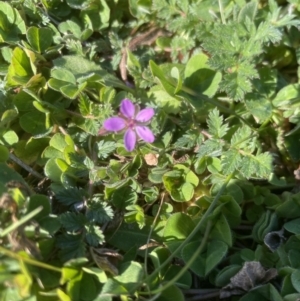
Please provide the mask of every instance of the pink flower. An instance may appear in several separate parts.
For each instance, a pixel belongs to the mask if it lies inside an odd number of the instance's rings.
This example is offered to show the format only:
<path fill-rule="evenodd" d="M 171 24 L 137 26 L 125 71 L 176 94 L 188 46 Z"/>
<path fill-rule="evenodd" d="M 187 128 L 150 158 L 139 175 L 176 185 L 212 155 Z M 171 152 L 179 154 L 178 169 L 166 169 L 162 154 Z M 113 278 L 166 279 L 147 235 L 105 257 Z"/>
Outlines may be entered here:
<path fill-rule="evenodd" d="M 112 117 L 104 121 L 104 126 L 105 130 L 115 132 L 121 131 L 126 129 L 124 137 L 124 141 L 125 147 L 127 151 L 131 151 L 135 148 L 137 136 L 143 140 L 148 143 L 152 143 L 155 139 L 154 135 L 148 127 L 144 126 L 151 120 L 154 115 L 154 109 L 150 108 L 146 108 L 140 111 L 136 112 L 136 108 L 132 102 L 128 99 L 124 99 L 121 103 L 119 117 Z"/>

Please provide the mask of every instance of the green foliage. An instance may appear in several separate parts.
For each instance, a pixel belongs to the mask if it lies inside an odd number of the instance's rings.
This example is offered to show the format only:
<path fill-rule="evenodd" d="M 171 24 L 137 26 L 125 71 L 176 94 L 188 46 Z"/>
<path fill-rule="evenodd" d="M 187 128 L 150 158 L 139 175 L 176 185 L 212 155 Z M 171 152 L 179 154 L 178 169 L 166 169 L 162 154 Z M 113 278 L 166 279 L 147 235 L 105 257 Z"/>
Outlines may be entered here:
<path fill-rule="evenodd" d="M 200 290 L 201 298 L 225 297 L 229 300 L 295 300 L 299 298 L 300 196 L 298 192 L 300 121 L 299 105 L 300 45 L 299 23 L 300 7 L 297 1 L 161 0 L 120 1 L 88 0 L 47 1 L 27 0 L 23 1 L 0 1 L 0 271 L 0 300 L 8 300 L 118 300 L 148 299 L 167 300 L 198 299 Z M 104 121 L 118 114 L 120 104 L 125 97 L 141 108 L 150 107 L 156 112 L 147 126 L 155 135 L 155 143 L 145 143 L 138 138 L 134 150 L 128 153 L 124 146 L 124 134 L 132 122 L 128 119 L 124 129 L 113 133 L 104 128 Z M 218 296 L 206 295 L 207 289 L 218 289 Z"/>

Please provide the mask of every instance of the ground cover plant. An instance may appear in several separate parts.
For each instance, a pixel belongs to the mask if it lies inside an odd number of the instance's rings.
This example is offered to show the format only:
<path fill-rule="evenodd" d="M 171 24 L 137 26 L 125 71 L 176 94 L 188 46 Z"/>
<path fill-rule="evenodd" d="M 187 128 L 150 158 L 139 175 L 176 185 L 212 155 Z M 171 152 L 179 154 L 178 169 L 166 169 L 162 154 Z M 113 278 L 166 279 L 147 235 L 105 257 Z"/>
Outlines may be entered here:
<path fill-rule="evenodd" d="M 57 301 L 164 300 L 253 300 L 294 301 L 300 299 L 300 150 L 300 86 L 299 81 L 300 5 L 297 0 L 264 0 L 258 1 L 234 0 L 17 0 L 0 2 L 0 301 Z"/>

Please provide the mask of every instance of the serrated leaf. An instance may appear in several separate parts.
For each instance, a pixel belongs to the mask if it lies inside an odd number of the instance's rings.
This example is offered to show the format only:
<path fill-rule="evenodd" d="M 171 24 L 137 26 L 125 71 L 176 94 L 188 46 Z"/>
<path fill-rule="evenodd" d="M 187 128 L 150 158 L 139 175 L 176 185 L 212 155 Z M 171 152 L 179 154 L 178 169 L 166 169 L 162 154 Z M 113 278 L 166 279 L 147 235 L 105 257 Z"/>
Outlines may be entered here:
<path fill-rule="evenodd" d="M 111 221 L 114 216 L 114 213 L 112 208 L 105 203 L 101 202 L 101 204 L 98 200 L 98 202 L 93 201 L 95 202 L 89 203 L 87 213 L 86 211 L 86 216 L 89 221 L 101 224 L 103 224 L 106 222 Z"/>
<path fill-rule="evenodd" d="M 223 118 L 220 114 L 217 108 L 214 108 L 209 114 L 207 122 L 209 130 L 209 133 L 213 135 L 215 139 L 216 138 L 221 138 L 226 134 L 228 130 L 228 126 L 227 124 L 223 124 Z"/>
<path fill-rule="evenodd" d="M 71 259 L 80 258 L 85 256 L 85 250 L 86 246 L 84 242 L 83 243 L 83 238 L 82 234 L 76 235 L 66 234 L 64 234 L 59 236 L 58 235 L 56 243 L 57 245 L 60 249 L 60 256 L 63 261 L 67 261 Z"/>
<path fill-rule="evenodd" d="M 83 229 L 87 221 L 86 217 L 83 214 L 79 213 L 78 214 L 73 212 L 68 212 L 61 214 L 59 217 L 59 219 L 62 225 L 67 231 L 74 232 L 81 230 Z"/>
<path fill-rule="evenodd" d="M 249 178 L 255 176 L 259 178 L 268 178 L 268 177 L 272 171 L 272 160 L 273 160 L 271 155 L 267 153 L 263 153 L 256 156 L 245 156 L 242 160 L 241 164 L 240 171 L 246 178 Z"/>
<path fill-rule="evenodd" d="M 87 225 L 86 227 L 85 225 L 86 233 L 86 240 L 88 244 L 95 247 L 99 245 L 99 244 L 103 244 L 105 240 L 105 238 L 102 231 L 99 227 L 100 226 L 92 225 Z"/>
<path fill-rule="evenodd" d="M 221 155 L 222 153 L 222 146 L 221 141 L 212 139 L 208 140 L 206 140 L 200 147 L 197 155 L 198 157 L 202 157 L 208 155 L 212 157 L 216 157 Z"/>
<path fill-rule="evenodd" d="M 250 137 L 252 133 L 251 129 L 247 126 L 244 126 L 243 124 L 243 126 L 237 129 L 237 130 L 232 137 L 230 142 L 232 147 L 237 147 L 241 149 L 245 148 L 247 145 L 249 141 L 249 137 Z"/>
<path fill-rule="evenodd" d="M 222 167 L 222 171 L 227 175 L 233 173 L 239 166 L 242 159 L 240 154 L 238 150 L 232 149 L 229 150 L 223 153 L 221 160 Z"/>
<path fill-rule="evenodd" d="M 103 158 L 103 159 L 107 158 L 110 154 L 111 153 L 116 149 L 116 143 L 112 141 L 107 141 L 101 140 L 101 141 L 97 143 L 98 151 L 98 158 Z"/>
<path fill-rule="evenodd" d="M 250 93 L 246 95 L 245 103 L 248 110 L 253 116 L 254 117 L 256 121 L 260 123 L 265 122 L 271 118 L 272 116 L 273 110 L 271 102 L 263 95 L 261 95 L 257 93 Z"/>
<path fill-rule="evenodd" d="M 72 205 L 76 203 L 83 202 L 84 198 L 84 194 L 85 194 L 84 190 L 80 189 L 73 187 L 75 188 L 68 188 L 61 190 L 57 190 L 59 191 L 55 192 L 55 196 L 58 200 L 58 201 L 67 206 L 68 206 Z"/>

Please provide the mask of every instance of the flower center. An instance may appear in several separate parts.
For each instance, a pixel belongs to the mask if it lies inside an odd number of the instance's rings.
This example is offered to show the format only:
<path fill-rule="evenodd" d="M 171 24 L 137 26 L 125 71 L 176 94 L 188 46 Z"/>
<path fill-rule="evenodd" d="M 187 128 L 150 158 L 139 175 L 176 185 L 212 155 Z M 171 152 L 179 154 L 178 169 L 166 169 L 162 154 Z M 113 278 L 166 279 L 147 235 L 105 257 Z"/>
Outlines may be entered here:
<path fill-rule="evenodd" d="M 133 129 L 134 129 L 135 125 L 135 120 L 133 119 L 129 119 L 127 122 L 127 124 L 128 128 Z"/>

